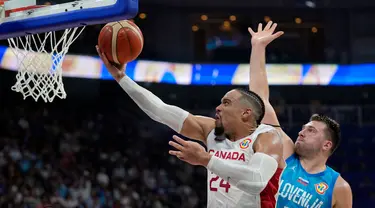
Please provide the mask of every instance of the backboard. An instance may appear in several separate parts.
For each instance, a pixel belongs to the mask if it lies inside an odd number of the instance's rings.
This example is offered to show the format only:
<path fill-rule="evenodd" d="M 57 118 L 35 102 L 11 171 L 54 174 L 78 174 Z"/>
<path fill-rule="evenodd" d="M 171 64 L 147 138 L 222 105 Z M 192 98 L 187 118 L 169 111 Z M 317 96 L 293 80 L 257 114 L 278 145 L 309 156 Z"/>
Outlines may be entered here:
<path fill-rule="evenodd" d="M 15 37 L 24 36 L 30 34 L 36 34 L 51 31 L 55 31 L 87 25 L 100 24 L 132 18 L 138 13 L 138 0 L 0 0 L 0 3 L 3 2 L 3 16 L 0 21 L 0 39 L 5 39 Z"/>
<path fill-rule="evenodd" d="M 132 18 L 138 13 L 138 0 L 0 0 L 0 39 L 8 39 L 9 47 L 10 51 L 16 58 L 18 66 L 18 72 L 16 76 L 16 82 L 11 88 L 13 91 L 20 92 L 24 98 L 31 96 L 37 101 L 40 97 L 46 102 L 52 102 L 56 96 L 62 99 L 67 98 L 62 79 L 63 62 L 71 44 L 76 40 L 84 29 L 86 25 L 101 24 Z M 61 31 L 61 35 L 56 35 L 56 31 Z"/>

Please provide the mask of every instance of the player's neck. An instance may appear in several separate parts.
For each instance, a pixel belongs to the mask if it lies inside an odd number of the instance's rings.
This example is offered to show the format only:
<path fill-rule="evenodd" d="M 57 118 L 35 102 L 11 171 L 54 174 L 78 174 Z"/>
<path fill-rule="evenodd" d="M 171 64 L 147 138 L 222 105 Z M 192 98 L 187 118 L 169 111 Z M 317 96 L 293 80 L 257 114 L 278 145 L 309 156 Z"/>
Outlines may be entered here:
<path fill-rule="evenodd" d="M 318 156 L 316 157 L 311 158 L 305 157 L 300 157 L 300 160 L 301 164 L 305 171 L 311 174 L 314 174 L 322 172 L 326 169 L 326 166 L 327 158 L 326 158 L 322 156 Z"/>
<path fill-rule="evenodd" d="M 254 132 L 256 128 L 251 127 L 247 127 L 245 128 L 240 128 L 235 131 L 232 135 L 228 135 L 228 139 L 234 142 L 235 141 L 239 140 L 250 135 Z"/>

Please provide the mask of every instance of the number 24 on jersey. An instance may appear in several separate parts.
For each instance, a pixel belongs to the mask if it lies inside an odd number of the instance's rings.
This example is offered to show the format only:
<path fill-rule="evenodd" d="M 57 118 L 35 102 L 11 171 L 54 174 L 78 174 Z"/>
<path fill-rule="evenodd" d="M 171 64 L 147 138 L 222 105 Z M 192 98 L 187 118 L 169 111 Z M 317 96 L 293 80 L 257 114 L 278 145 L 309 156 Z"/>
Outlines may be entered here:
<path fill-rule="evenodd" d="M 210 191 L 217 192 L 218 190 L 218 188 L 224 188 L 226 193 L 228 193 L 231 186 L 230 184 L 223 179 L 222 179 L 218 176 L 214 176 L 216 177 L 212 177 L 209 182 Z"/>

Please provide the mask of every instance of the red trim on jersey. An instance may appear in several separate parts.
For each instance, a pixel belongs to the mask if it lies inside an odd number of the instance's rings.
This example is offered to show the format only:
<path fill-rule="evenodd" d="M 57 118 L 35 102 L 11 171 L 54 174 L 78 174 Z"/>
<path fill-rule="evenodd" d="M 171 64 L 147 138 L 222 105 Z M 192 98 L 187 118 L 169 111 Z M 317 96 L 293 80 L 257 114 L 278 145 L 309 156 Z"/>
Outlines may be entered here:
<path fill-rule="evenodd" d="M 260 195 L 261 201 L 261 208 L 275 208 L 276 204 L 276 199 L 275 194 L 276 196 L 279 186 L 279 180 L 283 169 L 279 168 L 278 168 L 275 173 L 270 180 L 265 188 L 261 193 Z"/>

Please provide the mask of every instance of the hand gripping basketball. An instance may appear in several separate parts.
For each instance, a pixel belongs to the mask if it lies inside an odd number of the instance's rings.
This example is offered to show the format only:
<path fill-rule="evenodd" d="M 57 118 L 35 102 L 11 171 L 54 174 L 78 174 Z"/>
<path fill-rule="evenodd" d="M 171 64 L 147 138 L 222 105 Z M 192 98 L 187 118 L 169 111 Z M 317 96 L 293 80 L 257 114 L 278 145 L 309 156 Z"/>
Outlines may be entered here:
<path fill-rule="evenodd" d="M 118 65 L 114 63 L 109 62 L 106 56 L 101 50 L 98 45 L 97 47 L 96 45 L 96 49 L 101 59 L 104 63 L 107 69 L 114 78 L 115 80 L 119 82 L 125 75 L 126 64 L 120 65 Z"/>

